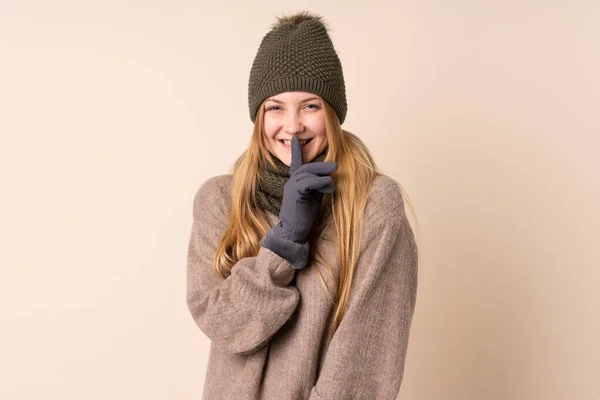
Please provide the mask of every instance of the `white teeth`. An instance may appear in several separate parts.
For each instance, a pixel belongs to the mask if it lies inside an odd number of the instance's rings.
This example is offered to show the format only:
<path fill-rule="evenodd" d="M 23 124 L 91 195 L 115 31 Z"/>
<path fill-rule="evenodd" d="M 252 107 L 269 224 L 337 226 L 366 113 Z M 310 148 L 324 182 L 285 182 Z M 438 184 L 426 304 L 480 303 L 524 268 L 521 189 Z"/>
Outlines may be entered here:
<path fill-rule="evenodd" d="M 284 144 L 288 146 L 291 146 L 291 140 L 283 140 Z M 301 145 L 303 145 L 307 142 L 309 141 L 307 140 L 301 140 L 299 141 Z"/>

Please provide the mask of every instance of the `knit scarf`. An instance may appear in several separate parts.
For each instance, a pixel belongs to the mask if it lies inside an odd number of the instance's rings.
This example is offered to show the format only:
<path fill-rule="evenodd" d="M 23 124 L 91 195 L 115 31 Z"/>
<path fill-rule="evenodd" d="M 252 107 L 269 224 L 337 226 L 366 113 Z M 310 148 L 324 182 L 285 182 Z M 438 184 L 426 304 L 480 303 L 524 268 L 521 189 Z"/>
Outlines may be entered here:
<path fill-rule="evenodd" d="M 266 161 L 266 167 L 259 170 L 262 177 L 259 183 L 259 188 L 257 192 L 257 200 L 260 206 L 264 210 L 269 211 L 276 215 L 279 215 L 282 202 L 284 185 L 290 177 L 290 167 L 285 164 L 270 152 L 269 152 L 275 164 L 275 169 Z M 322 153 L 310 162 L 323 162 L 329 149 L 325 149 Z"/>

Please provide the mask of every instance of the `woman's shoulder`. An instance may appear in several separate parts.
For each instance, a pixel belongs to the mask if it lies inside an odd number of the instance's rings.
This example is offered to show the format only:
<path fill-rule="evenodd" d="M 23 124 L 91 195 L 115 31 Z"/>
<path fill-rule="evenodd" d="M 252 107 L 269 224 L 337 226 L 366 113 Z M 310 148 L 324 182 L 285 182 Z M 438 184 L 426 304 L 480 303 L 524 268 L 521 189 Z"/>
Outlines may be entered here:
<path fill-rule="evenodd" d="M 365 219 L 371 223 L 377 223 L 383 221 L 387 221 L 398 218 L 402 219 L 405 213 L 404 202 L 401 185 L 393 178 L 384 174 L 379 174 L 373 180 L 369 190 L 365 210 Z"/>
<path fill-rule="evenodd" d="M 217 175 L 209 178 L 204 181 L 199 187 L 198 191 L 215 191 L 213 190 L 221 191 L 229 191 L 233 178 L 233 174 L 220 174 L 222 175 Z"/>
<path fill-rule="evenodd" d="M 197 210 L 201 208 L 205 210 L 219 209 L 223 211 L 227 210 L 230 202 L 233 177 L 233 174 L 221 174 L 209 178 L 202 183 L 196 191 L 194 198 L 194 209 Z"/>

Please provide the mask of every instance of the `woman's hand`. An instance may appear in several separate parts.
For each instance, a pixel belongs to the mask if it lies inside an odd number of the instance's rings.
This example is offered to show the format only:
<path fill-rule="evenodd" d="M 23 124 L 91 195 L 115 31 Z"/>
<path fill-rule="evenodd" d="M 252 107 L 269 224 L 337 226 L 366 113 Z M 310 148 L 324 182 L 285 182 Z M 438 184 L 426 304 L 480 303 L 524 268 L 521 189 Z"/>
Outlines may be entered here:
<path fill-rule="evenodd" d="M 324 193 L 330 193 L 334 191 L 334 186 L 332 182 L 332 178 L 329 174 L 337 170 L 337 162 L 318 162 L 303 164 L 302 151 L 298 138 L 294 136 L 291 141 L 291 154 L 290 177 L 284 185 L 284 192 L 279 216 L 281 221 L 268 231 L 259 244 L 271 250 L 289 261 L 292 269 L 302 269 L 307 265 L 310 248 L 306 240 L 318 212 Z"/>
<path fill-rule="evenodd" d="M 291 154 L 290 177 L 284 186 L 284 192 L 279 216 L 281 221 L 275 228 L 279 229 L 278 236 L 299 243 L 305 243 L 318 211 L 325 193 L 333 193 L 334 187 L 330 174 L 337 170 L 337 162 L 318 162 L 303 164 L 303 158 L 302 149 L 298 138 L 293 136 L 291 142 Z"/>

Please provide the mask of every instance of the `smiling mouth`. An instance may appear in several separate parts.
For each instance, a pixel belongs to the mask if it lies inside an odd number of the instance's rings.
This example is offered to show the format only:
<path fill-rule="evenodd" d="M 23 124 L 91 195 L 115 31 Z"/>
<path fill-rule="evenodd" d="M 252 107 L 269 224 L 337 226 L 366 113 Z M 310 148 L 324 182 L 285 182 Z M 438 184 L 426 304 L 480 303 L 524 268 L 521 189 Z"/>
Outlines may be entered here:
<path fill-rule="evenodd" d="M 291 140 L 287 141 L 286 141 L 279 139 L 278 142 L 282 144 L 285 147 L 289 149 L 291 149 Z M 311 139 L 304 140 L 300 140 L 301 147 L 303 148 L 309 144 L 312 140 L 314 138 L 309 138 Z"/>

